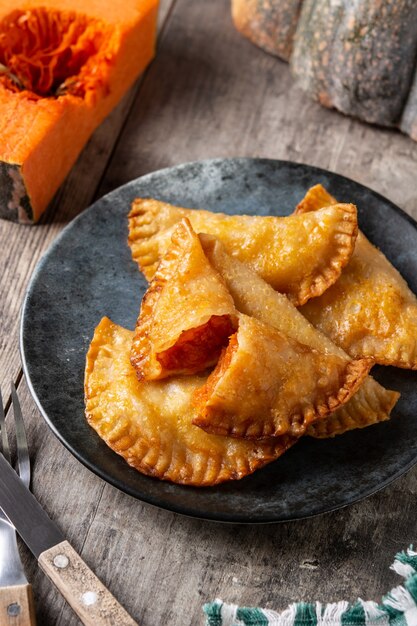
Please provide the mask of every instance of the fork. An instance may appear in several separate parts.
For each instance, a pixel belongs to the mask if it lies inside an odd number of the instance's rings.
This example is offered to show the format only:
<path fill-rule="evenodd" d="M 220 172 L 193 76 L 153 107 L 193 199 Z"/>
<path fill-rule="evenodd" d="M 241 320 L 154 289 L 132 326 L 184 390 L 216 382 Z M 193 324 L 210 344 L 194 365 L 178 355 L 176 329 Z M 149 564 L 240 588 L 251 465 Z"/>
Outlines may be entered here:
<path fill-rule="evenodd" d="M 36 624 L 32 587 L 28 582 L 24 572 L 18 549 L 15 529 L 0 507 L 0 624 L 27 626 Z M 20 404 L 18 398 L 14 384 L 12 382 L 11 387 L 18 465 L 18 473 L 25 486 L 29 488 L 30 482 L 30 461 L 27 441 Z M 12 466 L 9 442 L 5 426 L 5 416 L 1 392 L 0 389 L 0 451 Z"/>

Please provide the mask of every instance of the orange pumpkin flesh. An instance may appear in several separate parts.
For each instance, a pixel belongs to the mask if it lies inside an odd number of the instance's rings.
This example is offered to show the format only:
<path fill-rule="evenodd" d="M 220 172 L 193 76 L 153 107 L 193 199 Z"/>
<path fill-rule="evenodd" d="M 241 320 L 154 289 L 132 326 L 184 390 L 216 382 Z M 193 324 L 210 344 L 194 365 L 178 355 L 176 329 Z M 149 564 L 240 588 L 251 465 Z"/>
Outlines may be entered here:
<path fill-rule="evenodd" d="M 206 404 L 218 382 L 229 367 L 233 357 L 238 347 L 237 332 L 230 336 L 229 342 L 227 346 L 223 348 L 219 359 L 216 366 L 207 379 L 205 384 L 194 392 L 193 397 L 193 406 L 197 408 L 199 413 L 204 417 L 206 417 L 208 412 L 207 409 Z"/>
<path fill-rule="evenodd" d="M 77 158 L 91 134 L 116 104 L 154 55 L 156 19 L 158 0 L 132 0 L 105 2 L 96 0 L 43 0 L 41 5 L 33 1 L 25 2 L 24 8 L 16 8 L 16 0 L 0 0 L 0 217 L 25 222 L 37 221 Z"/>

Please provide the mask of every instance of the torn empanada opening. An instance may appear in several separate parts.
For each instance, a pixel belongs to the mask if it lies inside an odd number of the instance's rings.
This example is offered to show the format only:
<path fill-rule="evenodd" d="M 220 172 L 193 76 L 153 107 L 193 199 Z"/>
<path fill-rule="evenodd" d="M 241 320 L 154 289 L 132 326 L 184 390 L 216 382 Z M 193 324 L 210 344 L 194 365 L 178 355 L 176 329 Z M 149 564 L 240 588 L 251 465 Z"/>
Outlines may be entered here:
<path fill-rule="evenodd" d="M 302 308 L 302 312 L 310 322 L 344 349 L 350 355 L 356 357 L 373 357 L 378 364 L 413 369 L 417 369 L 417 298 L 400 274 L 380 250 L 370 243 L 363 233 L 359 231 L 352 257 L 337 282 L 319 297 L 309 302 Z M 319 184 L 309 190 L 304 198 L 297 206 L 296 214 L 321 211 L 323 207 L 335 204 L 336 200 Z"/>
<path fill-rule="evenodd" d="M 131 363 L 135 367 L 139 380 L 156 380 L 179 374 L 192 374 L 203 371 L 217 362 L 222 348 L 226 346 L 237 325 L 237 315 L 232 298 L 219 274 L 210 264 L 203 251 L 200 240 L 193 230 L 188 220 L 184 218 L 176 227 L 172 235 L 171 242 L 143 299 L 131 349 Z"/>
<path fill-rule="evenodd" d="M 275 289 L 287 295 L 293 303 L 299 305 L 321 294 L 338 279 L 343 268 L 348 262 L 353 251 L 357 233 L 357 218 L 356 207 L 351 204 L 338 204 L 325 208 L 318 214 L 295 215 L 284 217 L 272 216 L 229 215 L 202 210 L 181 208 L 153 199 L 138 198 L 133 202 L 129 217 L 129 242 L 133 258 L 149 281 L 154 276 L 160 260 L 165 254 L 175 225 L 184 217 L 188 218 L 195 232 L 213 234 L 223 243 L 228 253 L 250 266 Z"/>
<path fill-rule="evenodd" d="M 174 345 L 170 348 L 157 354 L 156 357 L 163 369 L 171 372 L 185 369 L 189 372 L 193 371 L 196 372 L 206 369 L 208 364 L 212 364 L 212 361 L 217 361 L 223 348 L 227 345 L 229 338 L 234 331 L 234 325 L 229 315 L 212 315 L 208 322 L 198 327 L 183 331 Z"/>
<path fill-rule="evenodd" d="M 336 355 L 324 354 L 284 335 L 275 328 L 247 315 L 240 315 L 237 333 L 232 336 L 228 347 L 224 350 L 216 367 L 201 390 L 195 393 L 193 401 L 198 413 L 192 422 L 208 432 L 229 436 L 252 439 L 280 436 L 287 433 L 299 437 L 304 433 L 308 425 L 328 415 L 348 401 L 366 377 L 372 364 L 372 359 L 350 360 Z"/>
<path fill-rule="evenodd" d="M 234 355 L 238 347 L 237 333 L 234 333 L 229 339 L 228 345 L 222 350 L 217 363 L 215 367 L 208 377 L 206 383 L 199 389 L 195 393 L 193 397 L 193 406 L 200 410 L 204 414 L 206 405 L 217 384 L 230 366 Z"/>

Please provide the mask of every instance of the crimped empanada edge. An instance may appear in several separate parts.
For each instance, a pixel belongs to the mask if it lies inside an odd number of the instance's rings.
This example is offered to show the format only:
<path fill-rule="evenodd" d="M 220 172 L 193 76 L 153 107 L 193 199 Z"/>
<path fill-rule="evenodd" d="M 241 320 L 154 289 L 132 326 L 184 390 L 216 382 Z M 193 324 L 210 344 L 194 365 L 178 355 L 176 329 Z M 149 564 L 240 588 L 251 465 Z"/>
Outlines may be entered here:
<path fill-rule="evenodd" d="M 288 294 L 289 298 L 294 305 L 298 307 L 304 304 L 312 298 L 320 296 L 332 285 L 337 281 L 343 269 L 348 263 L 353 253 L 358 233 L 357 210 L 355 205 L 351 204 L 346 204 L 336 203 L 323 209 L 337 208 L 343 213 L 343 217 L 339 220 L 339 228 L 334 231 L 333 238 L 336 251 L 323 270 L 312 276 L 307 276 L 299 285 L 298 291 L 297 295 Z"/>
<path fill-rule="evenodd" d="M 285 433 L 278 429 L 273 417 L 257 423 L 259 429 L 255 430 L 253 422 L 247 423 L 225 425 L 220 423 L 221 417 L 216 421 L 216 406 L 206 406 L 206 416 L 199 414 L 193 419 L 193 423 L 207 432 L 213 434 L 251 440 L 260 440 L 272 437 L 280 437 L 285 434 L 298 437 L 304 434 L 308 426 L 305 422 L 311 424 L 326 417 L 350 400 L 362 384 L 374 362 L 372 359 L 354 359 L 347 362 L 342 383 L 337 392 L 330 394 L 318 403 L 304 408 L 303 412 L 298 413 L 294 412 L 289 418 L 290 423 L 299 425 Z"/>
<path fill-rule="evenodd" d="M 151 198 L 136 198 L 131 205 L 131 209 L 128 215 L 129 232 L 128 237 L 128 244 L 131 250 L 133 260 L 139 265 L 140 270 L 149 282 L 154 276 L 159 264 L 159 251 L 157 243 L 151 239 L 158 231 L 155 220 L 158 213 L 153 203 Z"/>
<path fill-rule="evenodd" d="M 372 388 L 372 397 L 369 396 L 369 391 L 360 395 L 360 389 L 356 396 L 352 397 L 348 404 L 344 405 L 326 419 L 318 421 L 307 428 L 306 435 L 316 438 L 330 438 L 342 434 L 351 430 L 364 428 L 390 419 L 391 412 L 398 400 L 400 396 L 398 392 L 386 389 L 378 384 L 378 391 Z M 377 382 L 370 377 L 373 383 Z"/>
<path fill-rule="evenodd" d="M 381 365 L 398 367 L 404 369 L 408 369 L 417 370 L 417 337 L 413 346 L 408 349 L 403 345 L 396 346 L 387 339 L 386 341 L 370 336 L 366 340 L 361 341 L 357 347 L 353 346 L 343 348 L 354 358 L 367 357 L 375 358 L 375 362 Z M 319 210 L 338 203 L 337 201 L 320 183 L 308 189 L 304 197 L 298 204 L 293 214 L 295 215 L 318 211 Z M 391 269 L 397 276 L 398 280 L 404 284 L 406 289 L 410 291 L 414 296 L 407 283 L 399 272 L 383 254 Z M 383 351 L 377 344 L 383 341 L 385 348 Z M 362 232 L 361 237 L 368 241 Z M 390 352 L 390 356 L 386 357 L 388 349 Z M 375 248 L 371 242 L 368 243 Z"/>
<path fill-rule="evenodd" d="M 335 282 L 350 259 L 353 252 L 358 230 L 356 206 L 352 204 L 344 204 L 335 202 L 335 206 L 341 213 L 339 223 L 333 234 L 330 244 L 334 244 L 335 251 L 327 262 L 325 268 L 318 268 L 314 274 L 305 276 L 303 280 L 295 285 L 291 285 L 287 295 L 295 306 L 300 306 L 304 304 L 311 298 L 320 296 L 323 292 Z M 140 269 L 148 281 L 152 279 L 157 269 L 160 256 L 159 245 L 153 237 L 158 234 L 158 218 L 159 210 L 156 203 L 161 202 L 146 198 L 137 198 L 132 203 L 128 217 L 129 225 L 129 232 L 128 241 L 134 261 L 138 263 Z M 187 212 L 193 209 L 184 209 L 176 206 L 175 210 Z M 163 229 L 168 233 L 171 227 Z"/>

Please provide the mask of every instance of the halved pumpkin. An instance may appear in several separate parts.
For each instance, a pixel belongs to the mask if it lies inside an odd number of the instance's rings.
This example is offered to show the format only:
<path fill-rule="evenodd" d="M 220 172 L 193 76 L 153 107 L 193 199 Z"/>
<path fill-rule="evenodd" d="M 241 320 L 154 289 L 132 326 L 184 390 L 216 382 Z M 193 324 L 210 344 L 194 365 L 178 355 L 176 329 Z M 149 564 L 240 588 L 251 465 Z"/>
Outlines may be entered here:
<path fill-rule="evenodd" d="M 13 0 L 0 0 L 0 217 L 23 222 L 36 222 L 71 168 L 91 134 L 116 104 L 153 57 L 158 0 L 114 0 L 110 2 L 95 0 L 43 0 L 41 4 L 33 0 L 28 0 L 20 6 Z"/>

